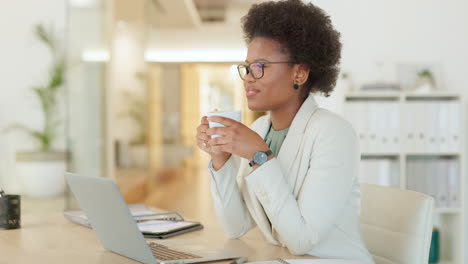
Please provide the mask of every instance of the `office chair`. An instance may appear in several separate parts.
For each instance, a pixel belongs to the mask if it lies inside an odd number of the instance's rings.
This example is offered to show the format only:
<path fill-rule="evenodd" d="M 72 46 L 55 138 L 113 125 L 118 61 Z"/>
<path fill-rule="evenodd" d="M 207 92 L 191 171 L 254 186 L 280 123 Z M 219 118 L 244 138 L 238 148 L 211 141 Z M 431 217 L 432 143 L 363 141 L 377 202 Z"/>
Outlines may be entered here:
<path fill-rule="evenodd" d="M 434 205 L 434 199 L 427 195 L 413 191 L 368 184 L 361 184 L 362 197 L 361 202 L 361 230 L 364 241 L 374 259 L 376 264 L 427 264 L 428 260 L 432 231 L 432 224 Z"/>

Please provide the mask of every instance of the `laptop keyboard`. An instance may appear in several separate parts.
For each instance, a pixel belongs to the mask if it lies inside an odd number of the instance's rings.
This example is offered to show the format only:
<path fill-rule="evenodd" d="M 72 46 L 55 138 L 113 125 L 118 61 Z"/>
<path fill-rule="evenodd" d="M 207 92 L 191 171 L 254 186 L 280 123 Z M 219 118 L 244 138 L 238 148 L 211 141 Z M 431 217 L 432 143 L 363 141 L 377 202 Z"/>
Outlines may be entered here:
<path fill-rule="evenodd" d="M 187 259 L 191 259 L 202 258 L 202 257 L 188 253 L 183 252 L 171 249 L 166 246 L 157 243 L 151 242 L 148 243 L 148 244 L 155 258 L 159 260 L 174 260 Z"/>

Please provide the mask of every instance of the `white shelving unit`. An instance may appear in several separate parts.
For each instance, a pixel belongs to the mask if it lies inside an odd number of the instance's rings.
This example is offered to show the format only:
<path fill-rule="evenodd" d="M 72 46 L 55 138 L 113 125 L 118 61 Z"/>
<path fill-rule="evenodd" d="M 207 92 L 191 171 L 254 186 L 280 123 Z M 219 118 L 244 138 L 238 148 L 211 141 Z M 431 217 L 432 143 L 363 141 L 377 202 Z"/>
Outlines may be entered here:
<path fill-rule="evenodd" d="M 364 92 L 354 92 L 345 94 L 344 101 L 345 116 L 357 127 L 366 122 L 371 123 L 376 118 L 371 109 L 383 108 L 389 103 L 394 107 L 398 107 L 398 138 L 393 143 L 398 142 L 391 150 L 380 148 L 369 149 L 366 143 L 361 142 L 362 158 L 364 162 L 370 160 L 387 160 L 398 163 L 399 169 L 399 188 L 408 189 L 408 179 L 415 175 L 408 175 L 409 164 L 417 159 L 430 161 L 447 160 L 458 164 L 460 192 L 459 196 L 460 202 L 458 207 L 437 207 L 434 216 L 434 224 L 439 228 L 440 236 L 440 263 L 468 263 L 468 256 L 464 252 L 467 230 L 465 230 L 465 180 L 466 176 L 465 160 L 465 129 L 464 102 L 462 96 L 456 93 L 442 92 L 434 92 L 425 94 L 417 93 L 393 92 Z M 407 144 L 409 136 L 405 126 L 408 119 L 415 125 L 426 123 L 431 119 L 431 114 L 428 109 L 427 117 L 424 122 L 416 118 L 412 119 L 407 107 L 413 103 L 424 105 L 424 103 L 459 103 L 459 119 L 460 125 L 458 142 L 459 146 L 458 150 L 445 151 L 439 148 L 440 151 L 428 150 L 413 149 Z M 353 103 L 363 104 L 371 103 L 373 107 L 364 114 L 369 120 L 362 120 L 358 118 L 364 118 L 351 109 Z M 450 177 L 446 174 L 436 176 Z M 356 127 L 362 140 L 363 136 Z M 370 136 L 374 136 L 370 130 Z"/>

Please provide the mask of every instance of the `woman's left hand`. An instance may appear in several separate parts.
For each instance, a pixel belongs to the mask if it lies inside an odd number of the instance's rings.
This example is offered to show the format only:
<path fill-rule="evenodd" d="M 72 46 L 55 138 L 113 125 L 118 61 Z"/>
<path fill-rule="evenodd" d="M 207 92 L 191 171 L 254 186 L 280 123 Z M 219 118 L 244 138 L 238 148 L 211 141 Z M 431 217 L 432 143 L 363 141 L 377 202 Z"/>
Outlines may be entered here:
<path fill-rule="evenodd" d="M 255 153 L 259 151 L 267 151 L 269 148 L 265 141 L 253 130 L 241 123 L 228 118 L 217 116 L 212 116 L 207 118 L 211 122 L 218 122 L 226 127 L 216 127 L 206 129 L 206 135 L 220 135 L 221 137 L 212 138 L 206 143 L 211 146 L 213 151 L 221 151 L 235 154 L 248 160 L 252 160 Z"/>

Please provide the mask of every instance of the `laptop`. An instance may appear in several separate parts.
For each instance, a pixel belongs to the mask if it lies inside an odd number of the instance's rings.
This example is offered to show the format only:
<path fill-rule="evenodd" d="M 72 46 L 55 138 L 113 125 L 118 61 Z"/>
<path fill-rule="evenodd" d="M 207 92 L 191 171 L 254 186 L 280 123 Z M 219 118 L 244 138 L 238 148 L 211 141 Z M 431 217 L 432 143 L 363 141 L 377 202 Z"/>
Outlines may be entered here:
<path fill-rule="evenodd" d="M 92 177 L 85 177 L 70 173 L 64 173 L 71 190 L 77 199 L 82 209 L 88 218 L 103 247 L 108 250 L 143 263 L 194 263 L 239 258 L 240 256 L 222 249 L 207 248 L 203 246 L 190 243 L 179 243 L 173 247 L 164 245 L 160 243 L 149 242 L 145 240 L 135 221 L 131 215 L 129 208 L 123 199 L 117 186 L 112 180 L 104 178 Z"/>

